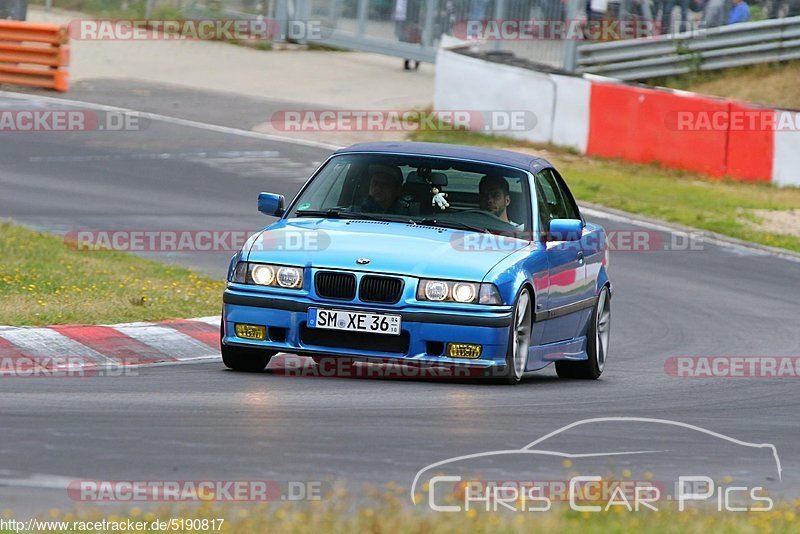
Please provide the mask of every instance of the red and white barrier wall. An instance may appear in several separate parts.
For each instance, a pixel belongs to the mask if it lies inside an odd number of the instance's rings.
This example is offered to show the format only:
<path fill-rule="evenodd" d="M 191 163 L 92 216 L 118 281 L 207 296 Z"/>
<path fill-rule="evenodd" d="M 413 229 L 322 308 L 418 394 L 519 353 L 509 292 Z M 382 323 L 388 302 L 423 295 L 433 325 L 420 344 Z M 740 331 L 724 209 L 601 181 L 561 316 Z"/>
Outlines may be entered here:
<path fill-rule="evenodd" d="M 800 113 L 754 106 L 736 101 L 680 91 L 627 84 L 606 78 L 589 75 L 577 76 L 549 73 L 489 61 L 441 48 L 437 56 L 435 90 L 435 110 L 532 111 L 536 117 L 536 126 L 520 131 L 495 132 L 528 141 L 572 147 L 584 154 L 615 158 L 641 163 L 655 162 L 671 168 L 685 169 L 716 177 L 781 185 L 800 186 Z"/>

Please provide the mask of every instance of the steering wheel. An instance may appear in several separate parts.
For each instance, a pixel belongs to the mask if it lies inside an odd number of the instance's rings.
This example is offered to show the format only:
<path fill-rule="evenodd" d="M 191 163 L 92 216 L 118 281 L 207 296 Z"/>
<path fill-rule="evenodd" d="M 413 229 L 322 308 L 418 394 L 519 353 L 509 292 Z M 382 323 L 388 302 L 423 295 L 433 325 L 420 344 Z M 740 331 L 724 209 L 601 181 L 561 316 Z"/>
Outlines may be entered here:
<path fill-rule="evenodd" d="M 506 225 L 512 226 L 510 222 L 505 221 L 499 217 L 492 213 L 483 210 L 471 208 L 472 209 L 468 209 L 448 212 L 449 215 L 465 213 L 474 214 L 478 214 L 484 217 L 489 219 L 494 222 L 499 222 Z"/>

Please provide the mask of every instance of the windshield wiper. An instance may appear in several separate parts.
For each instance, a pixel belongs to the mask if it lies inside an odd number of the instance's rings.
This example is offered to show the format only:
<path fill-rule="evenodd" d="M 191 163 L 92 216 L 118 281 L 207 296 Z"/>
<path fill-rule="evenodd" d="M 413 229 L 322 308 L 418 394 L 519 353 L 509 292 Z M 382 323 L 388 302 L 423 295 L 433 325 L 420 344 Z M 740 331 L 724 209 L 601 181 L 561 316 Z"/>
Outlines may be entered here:
<path fill-rule="evenodd" d="M 338 209 L 333 208 L 326 210 L 298 210 L 294 213 L 296 217 L 314 217 L 337 218 L 344 218 L 345 212 Z"/>
<path fill-rule="evenodd" d="M 415 222 L 421 225 L 427 225 L 472 231 L 482 233 L 494 233 L 487 228 L 475 226 L 457 221 L 453 221 L 447 220 L 443 221 L 433 218 L 426 218 Z"/>
<path fill-rule="evenodd" d="M 368 220 L 394 222 L 413 223 L 410 218 L 399 216 L 372 214 L 357 212 L 344 211 L 334 208 L 326 210 L 298 210 L 295 214 L 296 217 L 320 217 L 342 219 Z"/>

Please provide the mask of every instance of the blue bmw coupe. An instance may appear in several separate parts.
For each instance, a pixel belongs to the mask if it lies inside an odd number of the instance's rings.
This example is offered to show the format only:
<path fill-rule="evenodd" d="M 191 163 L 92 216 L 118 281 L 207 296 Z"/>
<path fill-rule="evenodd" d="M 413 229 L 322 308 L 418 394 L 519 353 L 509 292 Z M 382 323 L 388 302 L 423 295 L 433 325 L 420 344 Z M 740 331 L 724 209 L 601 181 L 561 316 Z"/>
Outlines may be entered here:
<path fill-rule="evenodd" d="M 607 274 L 608 253 L 604 228 L 586 222 L 559 172 L 543 158 L 506 151 L 431 143 L 367 143 L 339 150 L 323 163 L 286 208 L 283 196 L 262 192 L 258 198 L 259 211 L 279 219 L 250 238 L 230 263 L 224 299 L 220 345 L 225 366 L 238 371 L 262 371 L 277 352 L 287 352 L 316 358 L 353 358 L 368 362 L 402 362 L 409 365 L 461 366 L 503 383 L 517 384 L 526 372 L 538 370 L 554 361 L 559 377 L 597 379 L 605 368 L 609 343 L 612 287 Z"/>

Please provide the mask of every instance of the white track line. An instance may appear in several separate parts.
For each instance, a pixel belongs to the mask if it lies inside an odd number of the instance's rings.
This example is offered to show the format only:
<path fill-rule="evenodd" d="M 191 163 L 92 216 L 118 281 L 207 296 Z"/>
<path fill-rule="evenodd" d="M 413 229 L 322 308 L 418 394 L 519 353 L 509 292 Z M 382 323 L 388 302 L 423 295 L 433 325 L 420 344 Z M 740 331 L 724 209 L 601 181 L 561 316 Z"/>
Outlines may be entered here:
<path fill-rule="evenodd" d="M 141 117 L 156 121 L 177 125 L 196 128 L 214 132 L 235 135 L 257 139 L 282 142 L 298 145 L 329 150 L 338 150 L 341 146 L 323 142 L 301 139 L 235 128 L 222 126 L 146 112 L 125 108 L 60 98 L 16 93 L 5 91 L 0 91 L 0 97 L 31 101 L 39 101 L 111 112 L 134 113 Z"/>
<path fill-rule="evenodd" d="M 585 207 L 581 207 L 580 211 L 584 214 L 591 216 L 624 223 L 667 233 L 691 233 L 694 240 L 711 244 L 721 247 L 745 251 L 752 254 L 775 257 L 789 261 L 800 263 L 800 255 L 796 255 L 789 251 L 784 251 L 754 243 L 750 243 L 709 231 L 695 228 L 676 226 L 666 223 L 644 220 L 631 215 L 609 212 L 601 209 Z"/>

